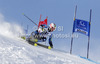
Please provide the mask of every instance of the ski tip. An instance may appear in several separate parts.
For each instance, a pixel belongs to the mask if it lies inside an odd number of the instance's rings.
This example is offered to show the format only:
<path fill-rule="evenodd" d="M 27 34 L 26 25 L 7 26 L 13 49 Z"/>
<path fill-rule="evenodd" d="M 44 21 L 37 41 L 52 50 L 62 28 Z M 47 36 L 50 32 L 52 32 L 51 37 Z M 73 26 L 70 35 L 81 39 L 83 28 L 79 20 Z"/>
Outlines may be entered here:
<path fill-rule="evenodd" d="M 51 46 L 48 46 L 48 49 L 52 49 Z"/>
<path fill-rule="evenodd" d="M 26 40 L 26 37 L 24 36 L 20 37 L 25 40 Z"/>
<path fill-rule="evenodd" d="M 34 45 L 35 46 L 37 46 L 36 42 Z"/>

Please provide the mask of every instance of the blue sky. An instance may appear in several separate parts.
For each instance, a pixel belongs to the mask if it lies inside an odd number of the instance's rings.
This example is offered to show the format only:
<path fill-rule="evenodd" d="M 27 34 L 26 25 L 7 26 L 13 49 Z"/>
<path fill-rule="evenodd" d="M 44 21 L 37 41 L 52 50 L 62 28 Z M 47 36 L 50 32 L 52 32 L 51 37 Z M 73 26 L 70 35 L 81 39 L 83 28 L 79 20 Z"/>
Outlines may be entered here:
<path fill-rule="evenodd" d="M 89 13 L 91 8 L 92 10 L 92 18 L 91 29 L 91 33 L 90 50 L 90 57 L 88 58 L 98 61 L 100 61 L 100 50 L 99 52 L 100 46 L 99 48 L 100 42 L 99 44 L 100 40 L 99 41 L 100 37 L 100 33 L 99 35 L 100 31 L 99 28 L 100 20 L 99 22 L 100 16 L 100 10 L 99 8 L 100 4 L 100 0 L 58 0 L 60 1 L 56 0 L 15 0 L 17 1 L 11 0 L 0 0 L 0 14 L 1 12 L 4 16 L 6 21 L 7 20 L 9 22 L 13 22 L 17 23 L 21 25 L 22 22 L 25 29 L 28 24 L 29 26 L 29 32 L 33 31 L 32 29 L 35 25 L 33 24 L 21 14 L 24 13 L 30 17 L 31 19 L 37 23 L 39 22 L 39 18 L 41 13 L 42 15 L 42 19 L 40 20 L 44 20 L 48 15 L 48 24 L 50 24 L 52 22 L 56 24 L 58 28 L 58 26 L 63 26 L 63 31 L 59 31 L 57 30 L 53 33 L 58 34 L 71 34 L 72 32 L 73 22 L 75 6 L 77 5 L 78 6 L 77 10 L 77 14 L 76 18 L 85 20 L 89 21 Z M 84 34 L 80 34 L 76 33 L 79 35 L 79 38 L 75 38 L 74 41 L 73 50 L 73 54 L 78 55 L 85 56 L 86 58 L 87 41 L 88 41 L 87 36 L 83 35 Z M 55 48 L 63 50 L 69 52 L 70 47 L 70 43 L 71 39 L 69 36 L 69 38 L 63 38 L 65 39 L 60 38 L 57 38 L 53 39 L 53 41 Z"/>

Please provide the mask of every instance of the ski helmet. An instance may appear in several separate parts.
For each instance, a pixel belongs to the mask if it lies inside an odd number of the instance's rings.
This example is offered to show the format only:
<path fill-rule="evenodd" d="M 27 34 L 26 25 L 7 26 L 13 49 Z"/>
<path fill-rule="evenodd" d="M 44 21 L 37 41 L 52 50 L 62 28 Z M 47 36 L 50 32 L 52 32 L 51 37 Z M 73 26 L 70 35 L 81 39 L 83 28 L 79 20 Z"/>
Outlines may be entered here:
<path fill-rule="evenodd" d="M 56 25 L 53 23 L 51 23 L 50 26 L 50 30 L 53 31 L 56 29 Z"/>

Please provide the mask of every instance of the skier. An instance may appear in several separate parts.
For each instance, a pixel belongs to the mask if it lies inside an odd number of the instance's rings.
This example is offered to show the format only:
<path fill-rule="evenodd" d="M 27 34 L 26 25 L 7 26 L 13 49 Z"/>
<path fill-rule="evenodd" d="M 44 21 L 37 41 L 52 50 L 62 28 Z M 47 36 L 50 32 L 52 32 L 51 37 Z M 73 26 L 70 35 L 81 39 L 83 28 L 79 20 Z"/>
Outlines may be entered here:
<path fill-rule="evenodd" d="M 52 36 L 53 36 L 51 32 L 52 32 L 56 29 L 56 25 L 53 23 L 51 23 L 48 27 L 47 24 L 47 17 L 44 21 L 40 21 L 38 27 L 38 29 L 34 32 L 31 33 L 31 40 L 35 42 L 39 42 L 40 41 L 45 42 L 46 41 L 48 36 L 49 36 L 49 39 L 48 39 L 50 47 L 53 48 L 52 40 Z"/>

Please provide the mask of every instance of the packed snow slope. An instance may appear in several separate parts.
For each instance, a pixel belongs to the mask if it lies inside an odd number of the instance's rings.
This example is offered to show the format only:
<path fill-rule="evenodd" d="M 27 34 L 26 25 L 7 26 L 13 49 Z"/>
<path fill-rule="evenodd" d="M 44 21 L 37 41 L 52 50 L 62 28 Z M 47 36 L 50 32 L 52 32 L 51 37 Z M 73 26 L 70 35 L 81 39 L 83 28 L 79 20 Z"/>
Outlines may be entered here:
<path fill-rule="evenodd" d="M 10 37 L 7 37 L 3 35 L 0 34 L 0 64 L 96 64 L 91 62 L 90 62 L 84 59 L 77 57 L 79 56 L 70 55 L 70 54 L 58 51 L 51 49 L 53 50 L 49 50 L 38 46 L 36 47 L 29 44 L 23 40 L 19 39 L 21 38 L 13 37 L 14 38 Z"/>

